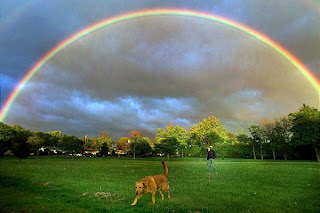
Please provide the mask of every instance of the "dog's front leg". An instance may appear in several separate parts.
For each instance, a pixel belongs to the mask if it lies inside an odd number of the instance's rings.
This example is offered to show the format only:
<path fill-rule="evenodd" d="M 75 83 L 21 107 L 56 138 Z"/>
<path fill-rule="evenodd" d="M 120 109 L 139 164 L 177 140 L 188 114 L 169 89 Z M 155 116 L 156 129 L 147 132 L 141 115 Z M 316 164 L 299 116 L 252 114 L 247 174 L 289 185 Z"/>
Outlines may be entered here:
<path fill-rule="evenodd" d="M 140 195 L 137 195 L 134 201 L 134 202 L 130 205 L 135 206 L 138 200 L 138 199 L 142 197 L 142 194 L 138 194 Z"/>
<path fill-rule="evenodd" d="M 153 191 L 152 194 L 152 202 L 154 205 L 155 201 L 155 191 Z"/>

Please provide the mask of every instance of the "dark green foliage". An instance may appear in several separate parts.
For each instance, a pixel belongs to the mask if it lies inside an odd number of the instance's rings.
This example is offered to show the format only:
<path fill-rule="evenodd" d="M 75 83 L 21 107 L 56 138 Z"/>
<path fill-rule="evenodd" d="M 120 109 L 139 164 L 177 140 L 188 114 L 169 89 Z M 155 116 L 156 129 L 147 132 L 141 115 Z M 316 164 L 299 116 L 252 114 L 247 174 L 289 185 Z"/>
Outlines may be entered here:
<path fill-rule="evenodd" d="M 10 149 L 12 149 L 12 144 L 14 140 L 15 132 L 11 127 L 1 122 L 0 123 L 0 156 L 4 154 L 3 153 Z"/>
<path fill-rule="evenodd" d="M 313 146 L 317 160 L 320 161 L 318 150 L 319 150 L 320 142 L 320 113 L 316 108 L 308 106 L 304 104 L 299 110 L 299 111 L 294 113 L 290 113 L 289 115 L 292 119 L 292 126 L 291 130 L 293 133 L 292 141 L 297 145 L 309 145 L 309 144 Z"/>
<path fill-rule="evenodd" d="M 14 156 L 20 159 L 20 161 L 23 159 L 25 159 L 29 157 L 30 153 L 30 148 L 29 144 L 25 141 L 18 141 L 13 143 L 13 149 L 12 149 Z"/>
<path fill-rule="evenodd" d="M 99 153 L 99 156 L 103 157 L 108 155 L 109 149 L 109 148 L 107 143 L 103 143 L 103 144 Z"/>
<path fill-rule="evenodd" d="M 61 140 L 59 144 L 59 148 L 60 147 L 65 151 L 68 153 L 74 154 L 75 153 L 82 153 L 82 151 L 83 145 L 81 140 L 75 136 L 64 136 Z"/>
<path fill-rule="evenodd" d="M 47 134 L 50 134 L 51 138 L 50 136 L 50 142 L 49 140 L 48 145 L 53 146 L 58 146 L 58 145 L 61 140 L 61 139 L 66 135 L 61 132 L 61 131 L 55 130 L 57 131 L 52 131 L 49 133 Z"/>
<path fill-rule="evenodd" d="M 14 156 L 20 159 L 20 162 L 22 159 L 26 159 L 30 154 L 30 147 L 27 141 L 30 135 L 31 137 L 31 132 L 27 129 L 25 129 L 18 125 L 12 125 L 11 127 L 14 131 L 15 132 L 13 144 L 12 149 Z"/>
<path fill-rule="evenodd" d="M 167 155 L 169 160 L 169 156 L 172 155 L 174 155 L 177 151 L 179 144 L 179 143 L 176 137 L 169 137 L 161 140 L 160 143 L 156 144 L 155 145 L 155 150 L 159 153 L 163 153 Z"/>
<path fill-rule="evenodd" d="M 135 155 L 138 156 L 144 156 L 150 154 L 152 151 L 150 143 L 150 140 L 146 137 L 140 136 L 136 136 L 133 141 L 130 145 L 131 152 L 135 152 Z"/>
<path fill-rule="evenodd" d="M 32 148 L 35 152 L 36 150 L 37 158 L 39 154 L 39 150 L 44 144 L 45 140 L 39 136 L 38 135 L 40 134 L 32 133 L 34 134 L 30 136 L 27 141 L 29 144 L 31 149 Z"/>
<path fill-rule="evenodd" d="M 266 120 L 258 125 L 251 125 L 248 129 L 251 135 L 250 137 L 241 131 L 239 135 L 227 132 L 218 119 L 213 116 L 204 119 L 187 131 L 181 127 L 171 124 L 164 129 L 158 129 L 154 150 L 151 149 L 150 138 L 143 137 L 141 133 L 134 131 L 128 143 L 129 147 L 121 148 L 133 155 L 142 156 L 148 155 L 152 152 L 154 156 L 160 153 L 170 155 L 197 157 L 201 157 L 205 156 L 209 145 L 214 145 L 214 148 L 217 152 L 218 157 L 237 158 L 285 159 L 306 159 L 310 160 L 319 159 L 318 151 L 320 144 L 320 114 L 317 108 L 303 105 L 298 112 L 292 113 L 287 117 L 276 118 L 272 121 Z M 85 143 L 75 136 L 66 136 L 60 131 L 53 131 L 49 133 L 37 132 L 32 133 L 43 141 L 40 145 L 49 146 L 57 146 L 69 153 L 82 153 L 86 148 L 92 150 L 100 150 L 103 143 L 107 143 L 110 151 L 113 143 L 110 135 L 106 132 L 102 132 L 100 138 L 87 139 Z M 10 126 L 0 123 L 0 156 L 9 149 L 12 149 L 12 144 L 26 142 L 31 135 L 30 131 L 17 125 Z M 33 148 L 38 150 L 39 146 Z M 172 139 L 174 136 L 177 140 Z"/>

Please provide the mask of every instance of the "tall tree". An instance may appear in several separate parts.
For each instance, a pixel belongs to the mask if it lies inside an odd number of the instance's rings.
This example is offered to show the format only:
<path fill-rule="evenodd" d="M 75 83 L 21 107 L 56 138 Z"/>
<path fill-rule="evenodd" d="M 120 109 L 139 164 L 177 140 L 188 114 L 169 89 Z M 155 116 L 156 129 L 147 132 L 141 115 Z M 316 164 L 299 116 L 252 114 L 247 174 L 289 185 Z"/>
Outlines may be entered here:
<path fill-rule="evenodd" d="M 138 137 L 142 137 L 143 136 L 142 133 L 138 132 L 140 131 L 134 130 L 132 131 L 131 132 L 130 140 L 131 139 L 129 142 L 130 144 L 130 149 L 133 153 L 133 157 L 135 160 L 136 156 L 136 152 L 137 140 Z"/>
<path fill-rule="evenodd" d="M 138 135 L 137 136 L 136 135 L 132 141 L 131 139 L 130 148 L 130 149 L 134 151 L 134 159 L 136 155 L 139 156 L 143 156 L 151 153 L 152 149 L 151 147 L 150 140 L 148 137 L 145 137 Z"/>
<path fill-rule="evenodd" d="M 174 137 L 168 137 L 161 140 L 160 139 L 160 143 L 155 144 L 155 148 L 158 153 L 163 153 L 167 155 L 167 159 L 170 160 L 170 155 L 172 155 L 176 153 L 179 145 L 179 143 L 176 137 L 172 136 Z"/>
<path fill-rule="evenodd" d="M 290 142 L 291 140 L 292 134 L 290 131 L 292 124 L 291 120 L 288 117 L 284 116 L 286 117 L 276 118 L 275 121 L 275 138 L 280 149 L 280 150 L 283 154 L 284 159 L 287 160 L 287 156 L 288 150 L 290 146 Z"/>
<path fill-rule="evenodd" d="M 16 134 L 15 135 L 15 140 L 20 142 L 24 141 L 22 142 L 27 142 L 27 140 L 32 133 L 31 134 L 30 130 L 24 128 L 16 124 L 12 125 L 11 124 L 11 128 L 15 131 Z"/>
<path fill-rule="evenodd" d="M 14 140 L 15 132 L 11 127 L 1 122 L 0 123 L 0 156 L 4 154 L 7 150 L 12 150 L 12 144 Z"/>
<path fill-rule="evenodd" d="M 100 148 L 101 150 L 102 145 L 105 143 L 109 144 L 108 145 L 109 150 L 112 150 L 113 146 L 113 141 L 109 133 L 103 131 L 103 132 L 100 133 L 100 137 L 95 138 L 94 137 L 92 141 L 94 145 L 93 144 L 94 148 L 95 148 L 99 150 Z"/>
<path fill-rule="evenodd" d="M 260 125 L 251 125 L 248 129 L 252 137 L 252 143 L 255 143 L 256 142 L 260 144 L 260 155 L 262 161 L 263 159 L 263 136 L 262 132 L 261 127 Z"/>
<path fill-rule="evenodd" d="M 18 140 L 13 143 L 13 150 L 12 150 L 15 157 L 19 158 L 21 163 L 22 159 L 25 159 L 30 156 L 30 149 L 29 145 L 26 141 L 20 140 Z"/>
<path fill-rule="evenodd" d="M 27 144 L 27 140 L 31 134 L 30 130 L 24 128 L 16 124 L 12 125 L 11 126 L 11 127 L 15 132 L 13 147 L 13 151 L 14 155 L 20 159 L 20 162 L 22 159 L 26 159 L 30 154 L 30 148 L 28 142 Z"/>
<path fill-rule="evenodd" d="M 100 151 L 100 156 L 104 157 L 108 155 L 109 149 L 109 147 L 107 143 L 104 143 L 101 148 Z"/>
<path fill-rule="evenodd" d="M 175 137 L 179 145 L 178 149 L 181 150 L 182 158 L 183 156 L 183 151 L 187 146 L 187 142 L 189 139 L 189 135 L 188 131 L 184 129 L 184 128 L 177 125 L 175 127 L 173 123 L 171 123 L 163 129 L 158 127 L 156 137 L 156 142 L 158 143 L 164 139 Z"/>
<path fill-rule="evenodd" d="M 37 135 L 35 134 L 34 134 L 30 136 L 27 141 L 32 149 L 36 150 L 37 158 L 38 158 L 39 153 L 39 149 L 41 148 L 44 143 L 44 139 L 43 139 Z"/>
<path fill-rule="evenodd" d="M 255 144 L 254 140 L 249 137 L 249 136 L 244 133 L 239 133 L 241 134 L 237 135 L 237 140 L 242 144 L 249 145 L 252 149 L 252 151 L 253 155 L 255 161 L 256 159 Z"/>
<path fill-rule="evenodd" d="M 292 125 L 291 130 L 293 134 L 292 139 L 296 144 L 299 144 L 312 145 L 314 149 L 316 156 L 318 162 L 320 162 L 319 156 L 320 136 L 320 114 L 319 110 L 313 107 L 303 104 L 303 106 L 299 108 L 299 111 L 294 113 L 290 113 L 289 116 L 292 120 Z"/>
<path fill-rule="evenodd" d="M 57 130 L 54 130 L 56 131 L 47 132 L 51 135 L 51 139 L 50 144 L 53 146 L 57 146 L 61 140 L 65 135 L 65 133 L 64 135 L 61 131 Z"/>
<path fill-rule="evenodd" d="M 119 152 L 120 150 L 125 153 L 127 153 L 129 150 L 130 149 L 129 138 L 125 137 L 123 137 L 119 139 L 116 143 L 116 147 Z"/>
<path fill-rule="evenodd" d="M 82 147 L 83 145 L 81 140 L 75 136 L 64 136 L 60 142 L 59 145 L 63 150 L 67 152 L 72 154 L 72 158 L 73 160 L 73 155 L 74 153 L 78 153 L 82 152 Z"/>
<path fill-rule="evenodd" d="M 190 134 L 197 137 L 198 138 L 200 143 L 203 145 L 207 146 L 214 145 L 214 143 L 223 141 L 228 139 L 226 132 L 226 130 L 216 117 L 212 116 L 211 116 L 206 119 L 205 118 L 197 124 L 193 126 L 190 130 Z"/>
<path fill-rule="evenodd" d="M 276 141 L 275 127 L 275 123 L 268 119 L 269 118 L 265 118 L 260 121 L 260 124 L 262 132 L 262 138 L 264 142 L 270 143 L 271 148 L 273 155 L 273 159 L 276 160 L 276 151 L 277 143 L 276 145 L 277 139 Z"/>

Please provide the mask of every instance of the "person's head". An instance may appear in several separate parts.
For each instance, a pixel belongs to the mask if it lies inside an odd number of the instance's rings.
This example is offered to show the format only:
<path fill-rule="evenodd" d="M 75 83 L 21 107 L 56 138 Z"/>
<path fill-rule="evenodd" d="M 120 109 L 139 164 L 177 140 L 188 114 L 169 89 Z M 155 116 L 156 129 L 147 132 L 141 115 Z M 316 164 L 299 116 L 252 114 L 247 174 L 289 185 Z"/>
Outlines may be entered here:
<path fill-rule="evenodd" d="M 210 146 L 209 148 L 210 152 L 213 148 L 213 146 Z"/>

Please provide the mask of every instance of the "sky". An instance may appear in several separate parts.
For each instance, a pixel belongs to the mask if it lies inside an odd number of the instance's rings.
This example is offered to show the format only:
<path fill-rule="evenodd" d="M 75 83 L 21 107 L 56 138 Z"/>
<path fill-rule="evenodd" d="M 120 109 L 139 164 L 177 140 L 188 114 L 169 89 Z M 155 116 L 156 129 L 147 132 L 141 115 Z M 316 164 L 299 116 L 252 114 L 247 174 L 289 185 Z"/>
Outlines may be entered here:
<path fill-rule="evenodd" d="M 272 119 L 297 111 L 303 103 L 319 108 L 319 94 L 305 77 L 286 59 L 269 46 L 238 29 L 210 20 L 187 16 L 163 15 L 134 18 L 103 27 L 74 42 L 62 50 L 45 64 L 25 85 L 11 106 L 3 122 L 10 124 L 18 124 L 33 131 L 47 131 L 60 130 L 67 134 L 95 137 L 102 131 L 108 131 L 114 140 L 124 136 L 129 136 L 131 130 L 137 130 L 149 137 L 153 138 L 158 128 L 163 128 L 171 123 L 182 126 L 187 129 L 207 116 L 216 116 L 227 130 L 237 134 L 240 127 L 244 129 L 266 117 Z M 212 0 L 208 1 L 188 0 L 165 1 L 139 0 L 124 1 L 118 0 L 105 1 L 101 0 L 1 0 L 0 5 L 0 57 L 1 107 L 3 108 L 10 95 L 25 75 L 44 55 L 58 44 L 81 30 L 99 21 L 130 12 L 149 9 L 172 8 L 202 12 L 220 16 L 238 22 L 264 34 L 285 48 L 305 65 L 319 81 L 320 53 L 319 38 L 320 32 L 319 1 L 303 0 Z"/>

